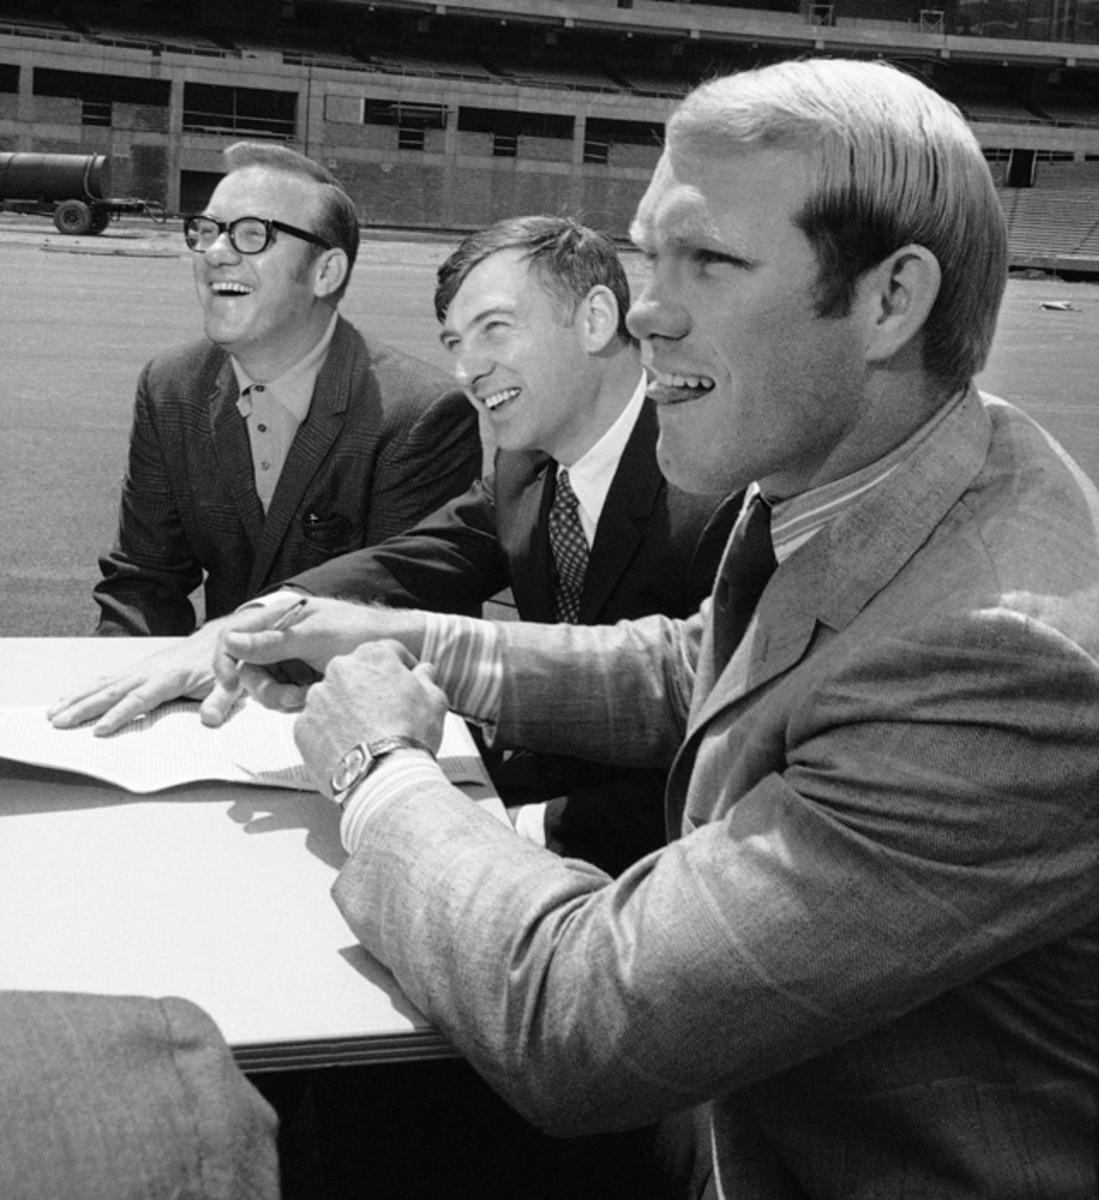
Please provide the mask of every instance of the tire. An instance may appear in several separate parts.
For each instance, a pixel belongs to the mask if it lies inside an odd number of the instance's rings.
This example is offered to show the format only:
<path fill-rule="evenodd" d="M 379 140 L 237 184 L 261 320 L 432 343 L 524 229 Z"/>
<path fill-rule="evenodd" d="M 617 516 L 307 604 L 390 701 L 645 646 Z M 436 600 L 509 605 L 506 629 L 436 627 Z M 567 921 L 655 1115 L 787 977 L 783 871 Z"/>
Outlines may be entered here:
<path fill-rule="evenodd" d="M 108 210 L 100 208 L 94 208 L 92 211 L 90 229 L 91 234 L 101 234 L 108 226 L 112 217 Z"/>
<path fill-rule="evenodd" d="M 78 200 L 67 200 L 57 205 L 52 218 L 59 232 L 72 235 L 81 235 L 89 232 L 92 226 L 92 213 L 88 205 Z"/>

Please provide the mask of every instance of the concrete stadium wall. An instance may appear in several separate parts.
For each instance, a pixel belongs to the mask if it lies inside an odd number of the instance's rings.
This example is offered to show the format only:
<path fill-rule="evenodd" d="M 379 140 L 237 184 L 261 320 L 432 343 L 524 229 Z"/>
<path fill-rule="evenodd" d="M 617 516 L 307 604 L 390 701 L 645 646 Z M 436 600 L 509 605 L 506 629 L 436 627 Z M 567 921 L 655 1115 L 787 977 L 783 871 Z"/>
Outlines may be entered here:
<path fill-rule="evenodd" d="M 404 74 L 353 64 L 347 67 L 282 62 L 276 54 L 256 58 L 147 51 L 0 33 L 0 79 L 18 78 L 17 90 L 0 92 L 0 149 L 110 154 L 116 193 L 159 199 L 171 212 L 181 209 L 181 179 L 221 171 L 220 150 L 233 141 L 272 132 L 245 115 L 220 122 L 222 128 L 200 128 L 186 122 L 185 93 L 190 83 L 288 97 L 294 116 L 280 127 L 284 140 L 332 168 L 350 191 L 365 225 L 455 230 L 473 229 L 503 216 L 539 211 L 574 215 L 617 236 L 623 236 L 658 155 L 658 145 L 615 138 L 614 125 L 661 127 L 674 101 L 660 97 L 529 86 L 509 82 Z M 166 87 L 167 105 L 110 102 L 106 125 L 78 98 L 35 94 L 33 73 L 41 68 L 103 79 L 140 80 Z M 974 125 L 985 146 L 1070 151 L 1081 158 L 1099 154 L 1099 129 L 1001 122 Z M 500 130 L 520 117 L 510 150 L 498 135 L 459 127 L 462 108 L 499 115 Z M 413 113 L 412 124 L 364 124 L 368 104 Z M 571 122 L 572 137 L 536 136 L 541 119 Z M 438 120 L 426 119 L 418 134 L 422 148 L 408 149 L 409 129 L 427 108 Z M 597 145 L 587 141 L 587 122 L 599 118 Z"/>

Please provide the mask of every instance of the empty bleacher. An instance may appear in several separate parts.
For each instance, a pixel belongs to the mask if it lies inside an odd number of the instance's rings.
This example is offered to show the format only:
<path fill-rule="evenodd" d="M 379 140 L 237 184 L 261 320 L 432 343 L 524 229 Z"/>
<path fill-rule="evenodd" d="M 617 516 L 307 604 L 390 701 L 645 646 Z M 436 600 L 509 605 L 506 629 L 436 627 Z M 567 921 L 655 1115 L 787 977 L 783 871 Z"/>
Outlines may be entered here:
<path fill-rule="evenodd" d="M 464 79 L 482 83 L 497 82 L 498 78 L 489 69 L 457 46 L 447 53 L 415 52 L 396 50 L 373 49 L 363 58 L 363 66 L 367 69 L 386 73 L 449 79 Z"/>
<path fill-rule="evenodd" d="M 620 81 L 625 89 L 639 96 L 676 98 L 684 96 L 692 84 L 685 79 L 661 74 L 638 67 L 615 64 L 613 71 L 614 78 Z"/>
<path fill-rule="evenodd" d="M 999 194 L 1008 228 L 1009 249 L 1013 266 L 1078 271 L 1092 273 L 1099 269 L 1099 162 L 1040 164 L 1038 186 L 1031 188 L 999 188 Z"/>
<path fill-rule="evenodd" d="M 617 92 L 623 90 L 616 82 L 596 69 L 582 66 L 569 66 L 493 56 L 491 65 L 499 75 L 519 85 L 574 91 Z"/>
<path fill-rule="evenodd" d="M 1072 100 L 1043 98 L 1037 102 L 1035 107 L 1054 125 L 1072 126 L 1099 127 L 1099 102 L 1092 100 Z"/>

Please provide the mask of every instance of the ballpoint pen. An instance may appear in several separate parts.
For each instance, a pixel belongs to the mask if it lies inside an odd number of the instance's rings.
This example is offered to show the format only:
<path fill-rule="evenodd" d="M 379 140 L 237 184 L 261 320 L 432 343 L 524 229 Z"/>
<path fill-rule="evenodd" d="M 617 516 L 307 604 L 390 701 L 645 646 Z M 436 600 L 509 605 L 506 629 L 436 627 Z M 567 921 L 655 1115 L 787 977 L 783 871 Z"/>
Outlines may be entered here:
<path fill-rule="evenodd" d="M 275 623 L 270 627 L 271 631 L 284 631 L 296 624 L 308 602 L 309 597 L 302 597 L 282 613 Z"/>

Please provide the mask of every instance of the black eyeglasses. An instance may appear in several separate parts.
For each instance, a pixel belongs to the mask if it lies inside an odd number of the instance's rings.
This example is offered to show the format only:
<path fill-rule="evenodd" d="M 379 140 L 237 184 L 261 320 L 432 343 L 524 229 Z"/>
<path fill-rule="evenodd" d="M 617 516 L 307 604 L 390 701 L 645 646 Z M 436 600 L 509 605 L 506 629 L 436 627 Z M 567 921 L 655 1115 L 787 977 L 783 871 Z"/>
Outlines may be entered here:
<path fill-rule="evenodd" d="M 222 222 L 204 215 L 192 215 L 183 217 L 183 231 L 186 244 L 193 252 L 206 252 L 223 232 L 227 234 L 231 246 L 241 255 L 254 255 L 266 250 L 275 238 L 275 230 L 286 233 L 328 250 L 333 248 L 329 242 L 310 232 L 276 220 L 250 216 L 245 216 L 230 222 Z"/>

